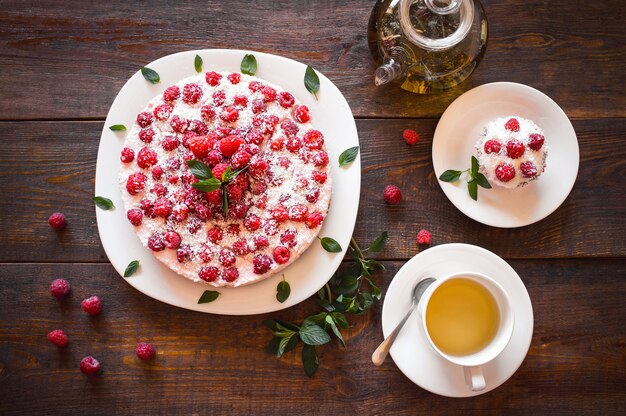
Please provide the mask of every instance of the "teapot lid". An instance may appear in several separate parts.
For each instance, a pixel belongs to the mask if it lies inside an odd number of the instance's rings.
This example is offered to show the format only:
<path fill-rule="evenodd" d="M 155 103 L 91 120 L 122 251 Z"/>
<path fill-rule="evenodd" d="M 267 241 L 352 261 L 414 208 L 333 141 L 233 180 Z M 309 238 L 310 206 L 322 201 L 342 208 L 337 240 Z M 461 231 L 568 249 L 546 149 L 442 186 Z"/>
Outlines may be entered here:
<path fill-rule="evenodd" d="M 430 50 L 441 50 L 449 48 L 461 42 L 467 35 L 470 30 L 474 16 L 474 7 L 473 0 L 401 0 L 399 11 L 399 18 L 403 32 L 410 41 L 420 47 Z"/>

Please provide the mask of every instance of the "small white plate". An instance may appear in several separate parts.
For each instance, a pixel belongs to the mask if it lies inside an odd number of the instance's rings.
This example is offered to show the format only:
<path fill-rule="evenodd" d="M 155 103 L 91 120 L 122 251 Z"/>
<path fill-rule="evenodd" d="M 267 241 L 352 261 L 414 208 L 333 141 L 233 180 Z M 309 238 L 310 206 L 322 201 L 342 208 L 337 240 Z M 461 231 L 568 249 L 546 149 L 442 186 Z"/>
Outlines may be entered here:
<path fill-rule="evenodd" d="M 166 303 L 192 310 L 216 314 L 243 315 L 265 313 L 290 307 L 308 298 L 326 283 L 339 266 L 349 244 L 356 220 L 360 193 L 360 155 L 351 165 L 339 168 L 338 157 L 346 148 L 359 145 L 356 125 L 347 101 L 336 86 L 319 71 L 320 87 L 317 100 L 306 90 L 303 82 L 306 65 L 290 59 L 265 53 L 239 50 L 219 50 L 215 49 L 182 52 L 164 57 L 146 65 L 160 74 L 161 83 L 154 85 L 146 81 L 138 70 L 121 89 L 111 107 L 102 132 L 97 160 L 95 194 L 112 199 L 116 208 L 110 212 L 96 208 L 99 234 L 106 254 L 114 267 L 121 276 L 131 260 L 140 260 L 140 270 L 126 281 L 144 294 Z M 127 219 L 117 178 L 120 166 L 119 154 L 123 146 L 124 133 L 110 131 L 109 126 L 116 124 L 132 125 L 136 116 L 153 97 L 181 79 L 195 74 L 194 59 L 197 54 L 203 59 L 203 72 L 211 70 L 239 72 L 242 59 L 246 53 L 253 53 L 258 63 L 257 77 L 267 80 L 291 92 L 301 102 L 310 108 L 314 126 L 324 133 L 331 166 L 332 184 L 331 206 L 319 235 L 333 238 L 345 249 L 343 253 L 332 254 L 325 251 L 316 240 L 301 257 L 281 273 L 258 283 L 238 288 L 215 288 L 199 283 L 195 283 L 175 273 L 156 259 L 148 249 L 144 248 Z M 291 294 L 283 304 L 276 301 L 276 287 L 283 273 L 291 286 Z M 218 290 L 222 294 L 214 302 L 200 305 L 196 303 L 204 290 Z"/>
<path fill-rule="evenodd" d="M 442 189 L 451 202 L 464 214 L 477 221 L 487 225 L 506 228 L 520 227 L 537 222 L 554 212 L 564 201 L 569 194 L 575 182 L 579 165 L 579 149 L 575 132 L 569 119 L 560 107 L 550 98 L 536 89 L 520 84 L 508 82 L 497 82 L 483 85 L 470 90 L 458 98 L 446 109 L 437 126 L 433 140 L 432 156 L 434 169 L 437 178 L 448 169 L 463 170 L 469 167 L 471 156 L 475 154 L 474 146 L 484 126 L 495 118 L 516 115 L 532 120 L 544 131 L 549 150 L 546 170 L 538 179 L 521 188 L 509 190 L 494 185 L 492 189 L 479 188 L 477 201 L 472 200 L 467 191 L 466 180 L 462 179 L 454 183 L 439 182 Z"/>
<path fill-rule="evenodd" d="M 483 391 L 473 392 L 465 383 L 463 367 L 452 364 L 437 354 L 428 342 L 417 313 L 413 313 L 398 336 L 390 351 L 391 356 L 398 367 L 408 378 L 421 387 L 436 394 L 451 397 L 468 397 L 485 393 L 499 386 L 512 376 L 522 363 L 528 351 L 533 331 L 533 311 L 529 295 L 519 276 L 504 260 L 488 250 L 472 245 L 455 243 L 442 245 L 427 249 L 409 260 L 396 274 L 387 291 L 382 311 L 382 321 L 383 333 L 385 337 L 392 331 L 411 305 L 412 290 L 419 280 L 429 277 L 437 277 L 465 271 L 475 271 L 491 277 L 501 285 L 510 297 L 515 317 L 515 327 L 510 341 L 505 349 L 497 358 L 483 366 L 487 386 Z"/>

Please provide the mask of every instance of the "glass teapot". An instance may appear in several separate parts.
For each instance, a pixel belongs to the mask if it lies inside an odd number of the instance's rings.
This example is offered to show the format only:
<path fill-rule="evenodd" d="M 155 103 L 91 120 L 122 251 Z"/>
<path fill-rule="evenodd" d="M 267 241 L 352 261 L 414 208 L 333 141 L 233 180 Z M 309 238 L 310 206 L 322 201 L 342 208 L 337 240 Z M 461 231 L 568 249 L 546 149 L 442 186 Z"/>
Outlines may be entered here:
<path fill-rule="evenodd" d="M 467 78 L 474 70 L 485 52 L 487 41 L 487 20 L 482 6 L 478 0 L 378 0 L 374 7 L 369 23 L 368 40 L 370 51 L 379 65 L 375 73 L 375 85 L 380 86 L 394 81 L 401 82 L 401 88 L 412 92 L 424 94 L 443 90 L 456 86 Z"/>

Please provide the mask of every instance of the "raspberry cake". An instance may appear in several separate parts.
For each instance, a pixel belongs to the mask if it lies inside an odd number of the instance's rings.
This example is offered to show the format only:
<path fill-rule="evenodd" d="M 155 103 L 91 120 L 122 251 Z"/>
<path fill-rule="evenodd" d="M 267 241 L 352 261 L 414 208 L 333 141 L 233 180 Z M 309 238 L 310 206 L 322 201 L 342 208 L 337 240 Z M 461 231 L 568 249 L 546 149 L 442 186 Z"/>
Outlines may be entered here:
<path fill-rule="evenodd" d="M 481 172 L 485 175 L 490 182 L 509 189 L 521 187 L 538 178 L 545 171 L 548 148 L 545 144 L 545 139 L 542 131 L 533 121 L 516 116 L 510 116 L 493 120 L 485 126 L 476 145 L 477 154 Z"/>
<path fill-rule="evenodd" d="M 174 271 L 190 279 L 218 287 L 247 285 L 269 277 L 296 260 L 316 237 L 327 214 L 331 195 L 331 180 L 323 134 L 311 125 L 309 108 L 297 102 L 292 94 L 264 80 L 239 73 L 212 72 L 185 78 L 154 98 L 138 116 L 126 139 L 121 155 L 120 183 L 128 218 L 143 244 L 153 251 L 155 256 Z M 203 187 L 208 177 L 213 188 Z"/>

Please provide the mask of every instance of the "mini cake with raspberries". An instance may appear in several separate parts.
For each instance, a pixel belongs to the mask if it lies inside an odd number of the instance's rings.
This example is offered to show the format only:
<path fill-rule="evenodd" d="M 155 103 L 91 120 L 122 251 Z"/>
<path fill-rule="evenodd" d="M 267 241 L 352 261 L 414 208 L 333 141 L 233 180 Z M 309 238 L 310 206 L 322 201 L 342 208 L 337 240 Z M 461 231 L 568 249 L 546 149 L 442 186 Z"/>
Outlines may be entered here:
<path fill-rule="evenodd" d="M 293 262 L 308 248 L 317 235 L 328 212 L 331 195 L 331 181 L 324 135 L 312 125 L 309 108 L 298 103 L 292 94 L 264 80 L 249 75 L 211 71 L 181 80 L 150 101 L 129 132 L 121 156 L 120 184 L 128 218 L 142 242 L 161 261 L 177 273 L 190 279 L 218 287 L 247 285 L 267 278 Z"/>
<path fill-rule="evenodd" d="M 546 167 L 546 161 L 548 150 L 542 130 L 533 121 L 517 116 L 510 116 L 496 119 L 488 123 L 484 128 L 475 146 L 480 167 L 480 171 L 486 176 L 490 183 L 494 183 L 502 187 L 512 189 L 524 186 L 536 179 L 543 173 Z"/>

